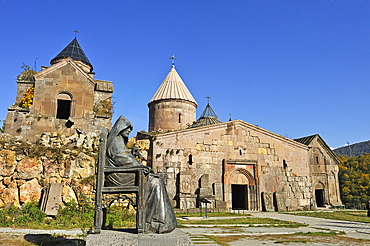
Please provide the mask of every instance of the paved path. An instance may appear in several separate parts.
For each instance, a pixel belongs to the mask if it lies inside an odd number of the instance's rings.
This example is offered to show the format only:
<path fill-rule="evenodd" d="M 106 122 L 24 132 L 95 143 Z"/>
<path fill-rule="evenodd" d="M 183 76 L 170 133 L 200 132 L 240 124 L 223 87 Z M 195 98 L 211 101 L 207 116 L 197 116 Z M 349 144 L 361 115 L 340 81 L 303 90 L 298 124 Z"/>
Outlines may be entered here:
<path fill-rule="evenodd" d="M 203 237 L 205 235 L 225 236 L 242 235 L 255 236 L 279 234 L 292 234 L 298 232 L 328 232 L 328 230 L 344 231 L 346 234 L 343 236 L 359 239 L 370 239 L 370 224 L 365 223 L 351 222 L 309 217 L 305 216 L 300 216 L 289 214 L 285 214 L 273 212 L 250 212 L 253 217 L 266 218 L 271 218 L 280 220 L 289 221 L 308 224 L 310 226 L 295 228 L 273 227 L 250 227 L 242 226 L 234 228 L 211 227 L 194 227 L 182 228 L 180 229 L 189 234 L 192 238 Z M 276 245 L 274 241 L 261 241 L 251 238 L 245 238 L 230 243 L 230 246 L 253 245 Z M 347 245 L 342 243 L 335 244 L 331 243 L 289 243 L 289 246 L 300 245 Z M 215 242 L 205 242 L 200 239 L 196 240 L 192 239 L 194 244 L 197 245 L 217 245 Z M 365 241 L 360 245 L 370 245 L 370 243 Z M 225 219 L 226 217 L 214 218 L 216 217 L 207 219 Z M 199 220 L 202 218 L 188 218 L 192 220 Z"/>
<path fill-rule="evenodd" d="M 205 235 L 231 236 L 238 235 L 249 235 L 247 236 L 260 235 L 287 234 L 292 234 L 298 232 L 314 232 L 332 230 L 343 231 L 347 234 L 344 236 L 360 239 L 370 239 L 370 223 L 363 223 L 343 221 L 334 220 L 302 216 L 272 212 L 250 212 L 253 217 L 266 218 L 270 218 L 287 221 L 310 224 L 309 226 L 296 228 L 272 227 L 253 227 L 239 226 L 232 229 L 229 224 L 227 228 L 217 227 L 196 227 L 194 226 L 180 229 L 189 234 L 193 242 L 196 246 L 207 245 L 219 245 L 213 241 L 208 239 Z M 75 236 L 83 234 L 82 229 L 70 230 L 48 230 L 26 229 L 0 228 L 0 233 L 7 233 L 24 235 L 29 234 L 42 234 Z M 244 238 L 230 243 L 230 246 L 253 245 L 276 245 L 274 241 L 261 241 L 250 238 Z M 289 246 L 302 245 L 319 245 L 314 243 L 305 244 L 299 243 L 289 243 Z M 207 219 L 220 219 L 235 218 L 235 217 L 215 217 Z M 190 218 L 188 219 L 197 220 L 204 220 L 204 218 Z M 341 244 L 332 244 L 319 244 L 322 245 L 343 245 Z M 364 242 L 362 245 L 370 245 L 370 243 Z"/>

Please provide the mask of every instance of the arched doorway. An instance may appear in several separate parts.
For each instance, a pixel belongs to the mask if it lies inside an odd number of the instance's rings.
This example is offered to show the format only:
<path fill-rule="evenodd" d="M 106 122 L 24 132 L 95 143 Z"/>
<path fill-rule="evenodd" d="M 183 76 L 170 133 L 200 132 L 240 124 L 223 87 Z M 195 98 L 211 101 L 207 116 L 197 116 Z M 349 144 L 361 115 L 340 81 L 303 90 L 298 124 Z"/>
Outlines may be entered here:
<path fill-rule="evenodd" d="M 70 95 L 66 93 L 60 93 L 57 97 L 57 111 L 56 118 L 61 119 L 67 119 L 70 117 L 71 109 L 72 99 Z"/>
<path fill-rule="evenodd" d="M 315 189 L 315 198 L 317 207 L 325 207 L 325 202 L 324 204 L 325 197 L 325 193 L 324 188 L 325 188 L 323 184 L 320 182 L 316 184 Z"/>
<path fill-rule="evenodd" d="M 229 177 L 228 182 L 231 186 L 231 191 L 232 209 L 253 210 L 258 210 L 257 195 L 257 187 L 255 184 L 255 180 L 251 174 L 247 170 L 243 169 L 236 169 L 231 173 Z"/>

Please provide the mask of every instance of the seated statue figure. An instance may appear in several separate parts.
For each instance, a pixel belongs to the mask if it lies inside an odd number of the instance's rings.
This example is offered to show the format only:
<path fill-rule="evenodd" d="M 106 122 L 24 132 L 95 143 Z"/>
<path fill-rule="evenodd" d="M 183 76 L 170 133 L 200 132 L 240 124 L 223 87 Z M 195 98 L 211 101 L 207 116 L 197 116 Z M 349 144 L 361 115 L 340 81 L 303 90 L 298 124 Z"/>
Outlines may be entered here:
<path fill-rule="evenodd" d="M 129 134 L 132 131 L 133 127 L 129 121 L 121 115 L 110 132 L 107 139 L 106 166 L 117 167 L 124 167 L 144 170 L 146 180 L 144 193 L 145 197 L 145 205 L 146 203 L 144 214 L 145 220 L 144 233 L 165 233 L 173 231 L 177 225 L 176 219 L 163 181 L 159 176 L 155 174 L 151 168 L 143 165 L 134 157 L 126 146 Z M 134 185 L 135 181 L 135 173 L 110 173 L 105 175 L 105 182 L 104 186 L 126 186 Z"/>

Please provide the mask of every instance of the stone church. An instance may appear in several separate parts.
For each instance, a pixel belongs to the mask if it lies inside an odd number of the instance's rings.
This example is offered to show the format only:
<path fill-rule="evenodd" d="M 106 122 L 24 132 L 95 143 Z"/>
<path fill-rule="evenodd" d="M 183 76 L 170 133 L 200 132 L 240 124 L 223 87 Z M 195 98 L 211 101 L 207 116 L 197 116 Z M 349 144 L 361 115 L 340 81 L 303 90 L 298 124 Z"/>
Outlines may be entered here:
<path fill-rule="evenodd" d="M 149 133 L 139 131 L 137 139 L 150 139 L 150 146 L 148 158 L 148 164 L 153 170 L 164 178 L 169 196 L 175 206 L 180 209 L 189 209 L 199 207 L 201 199 L 205 197 L 211 204 L 207 207 L 220 208 L 254 210 L 286 210 L 305 209 L 318 207 L 341 206 L 338 176 L 339 160 L 319 135 L 315 135 L 292 140 L 241 120 L 234 120 L 226 122 L 221 122 L 209 104 L 206 107 L 198 120 L 196 120 L 197 103 L 172 64 L 172 68 L 149 103 Z"/>
<path fill-rule="evenodd" d="M 111 98 L 113 91 L 113 86 L 111 81 L 107 81 L 94 79 L 93 67 L 78 42 L 76 38 L 51 60 L 49 67 L 43 66 L 41 72 L 31 71 L 25 71 L 17 78 L 18 89 L 15 102 L 8 110 L 4 132 L 14 136 L 19 135 L 27 140 L 34 141 L 36 135 L 45 132 L 52 132 L 62 135 L 68 136 L 78 132 L 94 132 L 99 133 L 102 128 L 106 127 L 111 128 L 112 107 L 111 102 Z"/>

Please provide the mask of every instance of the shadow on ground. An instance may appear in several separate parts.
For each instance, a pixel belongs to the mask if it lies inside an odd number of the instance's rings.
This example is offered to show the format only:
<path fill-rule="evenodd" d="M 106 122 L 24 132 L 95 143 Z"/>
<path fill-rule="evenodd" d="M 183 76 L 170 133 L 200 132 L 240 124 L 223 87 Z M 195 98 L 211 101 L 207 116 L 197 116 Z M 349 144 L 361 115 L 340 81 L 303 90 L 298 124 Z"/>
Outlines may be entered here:
<path fill-rule="evenodd" d="M 80 239 L 66 238 L 68 237 L 57 235 L 56 236 L 49 234 L 26 234 L 24 237 L 25 240 L 36 245 L 50 245 L 63 246 L 74 246 L 79 245 L 83 246 L 87 243 L 84 240 Z"/>

